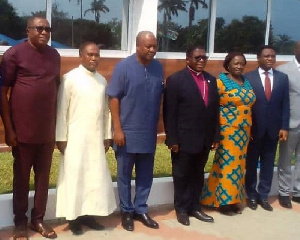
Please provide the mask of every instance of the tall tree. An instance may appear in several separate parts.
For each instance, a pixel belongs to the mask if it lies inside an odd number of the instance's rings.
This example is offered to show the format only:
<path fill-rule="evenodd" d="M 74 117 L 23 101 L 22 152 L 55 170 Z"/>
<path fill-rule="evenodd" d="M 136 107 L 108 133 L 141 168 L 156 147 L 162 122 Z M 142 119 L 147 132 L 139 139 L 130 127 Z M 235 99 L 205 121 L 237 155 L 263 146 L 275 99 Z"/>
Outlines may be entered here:
<path fill-rule="evenodd" d="M 9 0 L 0 0 L 0 33 L 12 38 L 17 39 L 24 37 L 24 30 L 26 26 L 26 21 L 18 16 L 12 4 L 7 1 Z"/>
<path fill-rule="evenodd" d="M 243 16 L 242 19 L 234 19 L 227 25 L 223 24 L 222 28 L 216 28 L 215 37 L 215 52 L 222 52 L 239 51 L 245 53 L 256 53 L 260 47 L 263 43 L 264 45 L 266 21 L 262 20 L 255 16 Z"/>
<path fill-rule="evenodd" d="M 168 26 L 172 19 L 172 16 L 176 16 L 176 18 L 179 14 L 179 11 L 187 11 L 186 8 L 186 1 L 180 0 L 160 0 L 160 4 L 158 6 L 158 11 L 161 12 L 163 11 L 163 23 L 162 36 L 162 40 L 161 45 L 162 43 L 162 48 L 164 51 L 168 51 L 168 48 L 169 40 L 166 38 L 168 30 Z"/>
<path fill-rule="evenodd" d="M 93 13 L 95 17 L 95 20 L 98 24 L 100 21 L 100 12 L 101 12 L 105 13 L 110 11 L 108 7 L 104 4 L 105 0 L 93 0 L 93 2 L 91 2 L 91 5 L 89 9 L 88 9 L 84 12 L 84 16 L 89 12 Z"/>
<path fill-rule="evenodd" d="M 178 16 L 178 11 L 185 11 L 186 13 L 186 1 L 180 0 L 160 0 L 160 4 L 158 6 L 158 11 L 163 11 L 163 23 L 165 23 L 172 20 L 172 15 Z"/>
<path fill-rule="evenodd" d="M 189 27 L 193 26 L 192 25 L 192 23 L 195 19 L 195 11 L 198 10 L 199 6 L 199 5 L 203 6 L 201 7 L 207 9 L 208 7 L 207 2 L 206 4 L 206 0 L 190 0 L 189 15 Z"/>

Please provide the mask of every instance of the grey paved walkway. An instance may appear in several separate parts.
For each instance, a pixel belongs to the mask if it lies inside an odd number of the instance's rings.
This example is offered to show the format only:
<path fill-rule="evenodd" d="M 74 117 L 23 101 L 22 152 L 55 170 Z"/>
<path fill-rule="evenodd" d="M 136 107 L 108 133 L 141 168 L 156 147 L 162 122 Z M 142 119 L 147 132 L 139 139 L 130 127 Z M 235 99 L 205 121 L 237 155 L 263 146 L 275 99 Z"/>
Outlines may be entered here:
<path fill-rule="evenodd" d="M 154 219 L 158 221 L 160 225 L 160 229 L 156 230 L 147 228 L 138 222 L 135 222 L 135 231 L 131 232 L 125 231 L 120 224 L 120 216 L 118 212 L 108 217 L 102 217 L 98 219 L 101 224 L 105 225 L 106 230 L 99 232 L 86 229 L 83 235 L 74 237 L 68 228 L 68 224 L 63 221 L 54 220 L 49 223 L 54 227 L 58 234 L 58 239 L 65 240 L 88 240 L 100 239 L 107 240 L 296 240 L 300 239 L 300 204 L 293 203 L 293 210 L 285 209 L 279 206 L 278 200 L 274 197 L 269 200 L 274 209 L 274 212 L 267 212 L 260 207 L 255 211 L 245 208 L 242 214 L 230 217 L 222 215 L 215 211 L 206 211 L 214 217 L 216 223 L 204 223 L 191 217 L 191 226 L 184 226 L 178 223 L 176 219 L 175 213 L 171 205 L 163 205 L 151 209 L 150 214 Z M 0 230 L 0 240 L 6 240 L 11 239 L 13 227 Z M 30 231 L 30 238 L 34 240 L 40 240 L 45 239 L 38 234 Z"/>

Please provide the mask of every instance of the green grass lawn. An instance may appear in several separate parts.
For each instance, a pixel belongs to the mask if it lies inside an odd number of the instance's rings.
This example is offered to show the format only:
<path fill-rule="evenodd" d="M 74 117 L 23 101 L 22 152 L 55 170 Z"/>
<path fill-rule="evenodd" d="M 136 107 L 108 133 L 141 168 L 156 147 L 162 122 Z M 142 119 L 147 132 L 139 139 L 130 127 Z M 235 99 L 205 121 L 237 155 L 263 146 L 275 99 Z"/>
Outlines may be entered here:
<path fill-rule="evenodd" d="M 12 192 L 12 182 L 13 178 L 12 169 L 13 159 L 10 152 L 0 153 L 0 194 Z M 161 143 L 157 145 L 154 168 L 154 177 L 162 177 L 171 176 L 171 163 L 170 152 L 165 145 Z M 53 159 L 51 171 L 50 176 L 50 188 L 55 188 L 56 186 L 57 179 L 59 168 L 60 155 L 58 151 L 59 150 L 55 150 L 53 155 Z M 116 172 L 117 167 L 115 158 L 113 150 L 111 148 L 107 153 L 107 158 L 113 181 L 116 181 Z M 205 169 L 206 172 L 209 172 L 213 160 L 214 152 L 211 152 L 207 163 Z M 32 173 L 30 183 L 30 189 L 34 189 L 33 184 L 33 175 Z M 278 152 L 276 158 L 276 165 L 278 157 Z"/>

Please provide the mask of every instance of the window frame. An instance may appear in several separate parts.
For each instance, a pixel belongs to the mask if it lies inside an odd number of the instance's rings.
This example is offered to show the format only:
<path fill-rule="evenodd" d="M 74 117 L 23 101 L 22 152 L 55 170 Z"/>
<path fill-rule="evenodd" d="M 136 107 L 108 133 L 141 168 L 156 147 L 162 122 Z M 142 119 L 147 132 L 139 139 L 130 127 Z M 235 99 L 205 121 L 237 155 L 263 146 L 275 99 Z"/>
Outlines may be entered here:
<path fill-rule="evenodd" d="M 158 0 L 123 0 L 124 12 L 126 6 L 128 9 L 128 17 L 127 15 L 128 22 L 124 23 L 127 25 L 127 50 L 101 50 L 101 56 L 108 58 L 124 58 L 135 52 L 135 37 L 138 31 L 147 29 L 157 34 L 157 8 Z M 219 0 L 210 0 L 209 13 L 209 21 L 207 45 L 207 53 L 209 56 L 210 60 L 217 60 L 224 59 L 227 53 L 214 53 L 215 28 L 217 4 Z M 156 58 L 161 59 L 185 59 L 185 52 L 157 52 Z M 269 34 L 270 34 L 271 14 L 271 6 L 272 0 L 265 0 L 267 3 L 266 25 L 265 40 L 265 44 L 268 44 Z M 62 57 L 78 57 L 78 49 L 57 49 Z M 51 23 L 52 0 L 45 0 L 46 4 L 46 18 Z M 277 55 L 277 61 L 286 61 L 291 60 L 291 55 Z M 246 56 L 248 61 L 256 61 L 256 54 L 247 54 Z M 0 46 L 0 55 L 1 55 L 11 46 Z"/>

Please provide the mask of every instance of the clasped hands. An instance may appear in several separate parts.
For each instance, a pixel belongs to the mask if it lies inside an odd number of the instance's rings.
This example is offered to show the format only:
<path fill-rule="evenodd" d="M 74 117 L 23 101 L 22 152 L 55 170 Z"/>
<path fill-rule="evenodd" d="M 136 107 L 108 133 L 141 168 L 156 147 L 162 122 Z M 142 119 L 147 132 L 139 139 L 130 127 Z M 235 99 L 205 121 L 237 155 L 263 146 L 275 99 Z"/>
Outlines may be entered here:
<path fill-rule="evenodd" d="M 180 152 L 179 151 L 179 146 L 178 144 L 174 144 L 167 147 L 173 152 L 176 153 Z M 211 150 L 215 150 L 219 147 L 219 143 L 218 142 L 214 142 L 211 147 Z"/>

